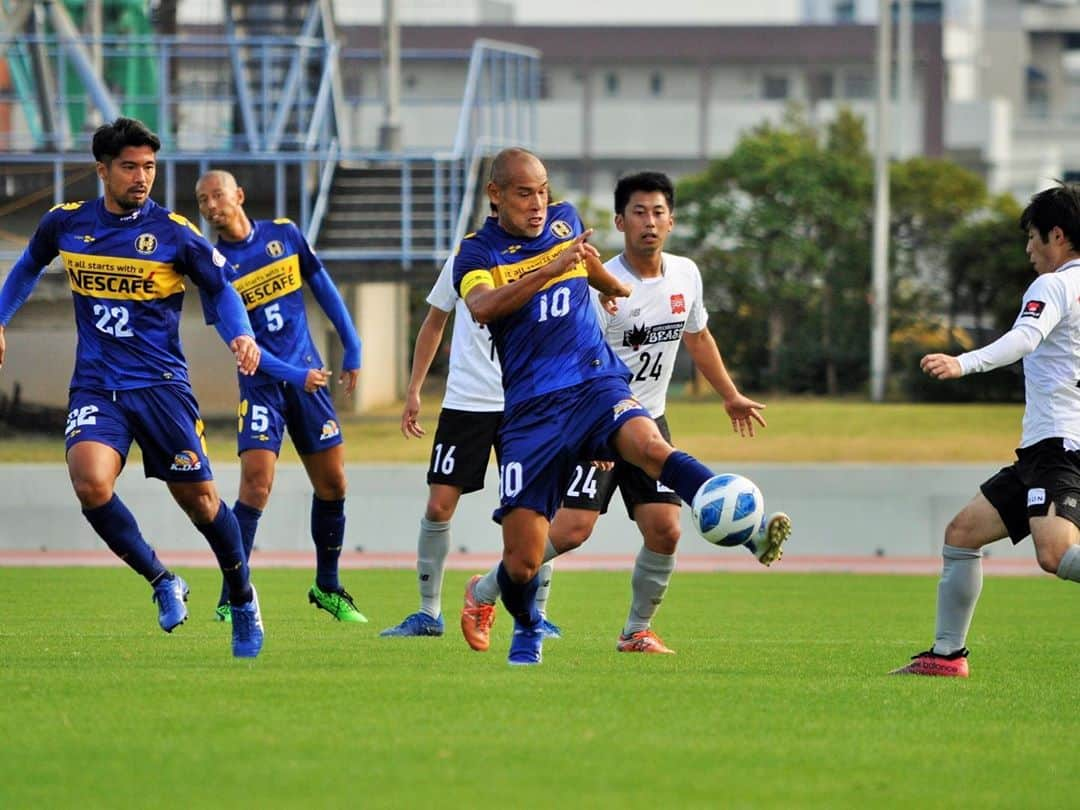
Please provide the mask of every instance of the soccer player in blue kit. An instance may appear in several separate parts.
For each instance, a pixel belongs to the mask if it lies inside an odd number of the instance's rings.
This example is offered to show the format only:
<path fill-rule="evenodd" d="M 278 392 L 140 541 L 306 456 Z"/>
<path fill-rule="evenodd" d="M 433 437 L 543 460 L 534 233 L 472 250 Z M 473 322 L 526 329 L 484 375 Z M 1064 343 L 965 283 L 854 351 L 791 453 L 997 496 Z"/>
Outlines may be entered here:
<path fill-rule="evenodd" d="M 133 441 L 142 449 L 145 476 L 163 479 L 176 501 L 207 540 L 230 587 L 233 617 L 232 650 L 236 657 L 256 657 L 263 644 L 263 630 L 257 595 L 251 584 L 236 517 L 217 494 L 179 335 L 185 276 L 199 286 L 224 321 L 222 331 L 243 375 L 255 372 L 261 355 L 240 298 L 224 277 L 225 260 L 188 220 L 157 205 L 150 198 L 160 140 L 138 120 L 121 117 L 95 131 L 91 145 L 104 195 L 95 201 L 55 205 L 43 218 L 0 292 L 0 364 L 6 351 L 4 327 L 26 299 L 50 262 L 60 254 L 72 290 L 78 339 L 65 434 L 68 472 L 85 518 L 114 553 L 152 585 L 161 627 L 168 633 L 186 620 L 188 588 L 183 579 L 166 568 L 142 535 L 134 517 L 113 490 Z"/>
<path fill-rule="evenodd" d="M 239 377 L 241 399 L 238 411 L 238 450 L 241 462 L 240 492 L 233 508 L 241 527 L 245 558 L 250 558 L 258 522 L 270 496 L 278 454 L 286 428 L 312 483 L 311 534 L 316 550 L 316 579 L 308 594 L 309 601 L 341 622 L 367 622 L 350 595 L 340 584 L 338 566 L 344 538 L 346 481 L 341 427 L 326 387 L 330 378 L 309 332 L 302 287 L 305 282 L 336 329 L 344 348 L 341 382 L 349 395 L 355 390 L 360 368 L 361 342 L 335 284 L 296 225 L 288 219 L 250 221 L 243 208 L 244 193 L 230 173 L 216 169 L 203 174 L 195 188 L 199 209 L 217 235 L 215 246 L 229 260 L 225 272 L 246 306 L 262 353 L 258 373 Z M 229 582 L 224 581 L 216 617 L 229 621 Z M 207 308 L 207 319 L 214 321 L 213 311 Z"/>
<path fill-rule="evenodd" d="M 565 493 L 569 475 L 577 458 L 612 459 L 617 455 L 672 489 L 688 504 L 713 473 L 690 455 L 674 449 L 663 437 L 646 409 L 632 396 L 628 383 L 630 371 L 605 341 L 590 299 L 589 285 L 627 290 L 603 268 L 574 207 L 567 203 L 549 204 L 547 171 L 539 158 L 524 149 L 510 148 L 497 154 L 486 191 L 498 214 L 462 241 L 454 260 L 454 284 L 475 318 L 491 330 L 502 366 L 505 408 L 501 429 L 500 504 L 493 518 L 502 525 L 504 552 L 497 576 L 503 603 L 515 623 L 508 659 L 515 666 L 541 663 L 543 634 L 535 597 L 550 522 Z"/>

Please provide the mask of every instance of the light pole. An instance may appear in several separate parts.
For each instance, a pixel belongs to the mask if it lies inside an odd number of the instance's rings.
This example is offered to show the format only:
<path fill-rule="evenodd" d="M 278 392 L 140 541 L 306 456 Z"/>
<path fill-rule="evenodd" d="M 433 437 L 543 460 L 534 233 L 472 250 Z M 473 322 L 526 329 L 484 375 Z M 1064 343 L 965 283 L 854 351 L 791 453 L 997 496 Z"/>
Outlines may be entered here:
<path fill-rule="evenodd" d="M 884 399 L 888 369 L 888 328 L 889 180 L 889 151 L 890 141 L 889 114 L 891 83 L 891 12 L 889 0 L 879 0 L 877 40 L 877 93 L 875 134 L 873 246 L 872 258 L 870 389 L 871 401 L 880 402 Z"/>

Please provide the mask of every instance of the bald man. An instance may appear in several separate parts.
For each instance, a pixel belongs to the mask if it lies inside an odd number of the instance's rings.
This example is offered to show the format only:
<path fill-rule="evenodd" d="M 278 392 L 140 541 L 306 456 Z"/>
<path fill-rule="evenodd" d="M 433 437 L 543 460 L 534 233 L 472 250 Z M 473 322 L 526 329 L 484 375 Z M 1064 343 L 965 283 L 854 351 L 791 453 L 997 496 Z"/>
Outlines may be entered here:
<path fill-rule="evenodd" d="M 693 457 L 671 447 L 644 406 L 634 398 L 628 383 L 632 373 L 603 337 L 589 286 L 608 296 L 626 297 L 632 288 L 605 269 L 575 208 L 570 203 L 550 203 L 546 168 L 537 156 L 524 149 L 510 148 L 496 155 L 486 193 L 497 212 L 480 230 L 464 238 L 454 259 L 454 284 L 475 319 L 490 329 L 501 363 L 505 404 L 500 430 L 500 506 L 492 517 L 502 525 L 504 552 L 497 574 L 502 601 L 515 623 L 508 659 L 511 665 L 539 665 L 542 655 L 542 619 L 534 603 L 539 583 L 537 573 L 545 557 L 551 519 L 562 500 L 577 458 L 612 460 L 622 458 L 674 491 L 685 502 L 689 503 L 713 473 Z M 755 553 L 764 561 L 777 559 L 791 526 L 769 523 L 755 540 Z"/>
<path fill-rule="evenodd" d="M 257 342 L 264 350 L 256 375 L 239 378 L 238 448 L 241 464 L 240 490 L 234 509 L 240 524 L 245 554 L 250 557 L 259 519 L 269 499 L 279 452 L 286 428 L 312 483 L 311 532 L 316 552 L 316 577 L 308 595 L 309 602 L 343 622 L 361 623 L 367 621 L 339 580 L 339 559 L 344 539 L 346 482 L 341 428 L 327 388 L 331 378 L 309 333 L 302 288 L 305 282 L 336 329 L 344 347 L 343 370 L 338 381 L 352 395 L 359 376 L 361 349 L 359 337 L 336 286 L 296 225 L 288 219 L 251 221 L 243 210 L 244 192 L 230 173 L 216 169 L 201 176 L 195 188 L 199 210 L 216 235 L 216 248 L 227 258 L 226 277 L 239 292 L 253 326 Z M 227 586 L 224 582 L 215 617 L 221 621 L 231 621 Z M 207 320 L 215 323 L 217 314 L 207 307 Z"/>

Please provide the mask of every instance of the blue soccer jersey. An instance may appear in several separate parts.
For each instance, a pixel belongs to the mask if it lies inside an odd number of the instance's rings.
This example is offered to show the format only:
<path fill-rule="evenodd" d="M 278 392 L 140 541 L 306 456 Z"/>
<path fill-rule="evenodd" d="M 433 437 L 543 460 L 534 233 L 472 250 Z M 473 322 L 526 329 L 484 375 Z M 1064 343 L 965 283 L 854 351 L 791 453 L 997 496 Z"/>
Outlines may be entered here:
<path fill-rule="evenodd" d="M 219 238 L 215 244 L 227 259 L 226 276 L 240 294 L 260 346 L 270 352 L 283 362 L 298 368 L 321 369 L 323 362 L 309 332 L 302 284 L 324 268 L 297 227 L 290 219 L 284 219 L 253 221 L 251 232 L 243 241 L 232 242 Z M 261 370 L 257 374 L 243 381 L 249 385 L 261 385 L 278 381 Z"/>
<path fill-rule="evenodd" d="M 43 217 L 24 254 L 39 268 L 48 265 L 57 255 L 61 256 L 73 295 L 78 340 L 71 388 L 90 387 L 111 390 L 127 390 L 163 383 L 188 383 L 188 374 L 178 329 L 187 275 L 206 292 L 217 293 L 225 287 L 224 259 L 187 219 L 149 201 L 142 208 L 121 217 L 106 210 L 103 200 L 58 204 Z"/>
<path fill-rule="evenodd" d="M 518 310 L 489 324 L 501 364 L 507 411 L 517 403 L 601 377 L 629 378 L 630 372 L 605 341 L 592 304 L 585 265 L 580 262 L 561 276 L 549 282 Z M 513 282 L 553 261 L 584 231 L 579 216 L 571 203 L 550 204 L 543 233 L 531 240 L 512 235 L 501 228 L 492 216 L 479 231 L 464 238 L 454 259 L 454 282 L 463 299 L 476 284 L 485 283 L 497 288 Z"/>

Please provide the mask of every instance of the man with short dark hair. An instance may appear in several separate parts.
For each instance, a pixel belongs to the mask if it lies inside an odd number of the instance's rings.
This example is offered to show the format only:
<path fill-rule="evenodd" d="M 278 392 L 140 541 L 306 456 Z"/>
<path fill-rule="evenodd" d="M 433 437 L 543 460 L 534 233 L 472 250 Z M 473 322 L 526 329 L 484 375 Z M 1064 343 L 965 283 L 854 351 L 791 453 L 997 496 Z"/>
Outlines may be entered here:
<path fill-rule="evenodd" d="M 942 381 L 998 368 L 1022 359 L 1025 379 L 1025 409 L 1016 463 L 1004 468 L 981 485 L 979 494 L 952 519 L 945 531 L 942 574 L 938 587 L 936 632 L 933 646 L 891 674 L 969 677 L 966 639 L 982 585 L 982 547 L 1009 536 L 1015 545 L 1031 534 L 1039 566 L 1062 579 L 1080 582 L 1080 389 L 1080 210 L 1080 187 L 1061 184 L 1035 194 L 1021 215 L 1020 225 L 1027 238 L 1026 251 L 1037 277 L 1026 290 L 1015 324 L 1005 335 L 985 347 L 956 356 L 930 353 L 921 359 L 922 371 Z"/>
<path fill-rule="evenodd" d="M 78 340 L 65 434 L 69 475 L 86 519 L 111 550 L 152 585 L 160 626 L 168 633 L 187 619 L 188 586 L 161 563 L 114 489 L 133 441 L 141 447 L 145 476 L 164 480 L 174 498 L 208 542 L 231 589 L 233 618 L 232 651 L 236 657 L 256 657 L 262 646 L 263 630 L 257 595 L 249 580 L 236 516 L 220 498 L 214 484 L 197 405 L 189 381 L 178 330 L 186 278 L 198 285 L 217 309 L 241 373 L 254 374 L 261 356 L 240 298 L 223 276 L 225 260 L 188 220 L 155 204 L 150 198 L 161 141 L 139 121 L 122 117 L 97 129 L 92 147 L 104 195 L 93 202 L 60 203 L 46 214 L 0 290 L 0 365 L 7 349 L 3 329 L 29 295 L 49 263 L 60 254 L 72 290 Z"/>

